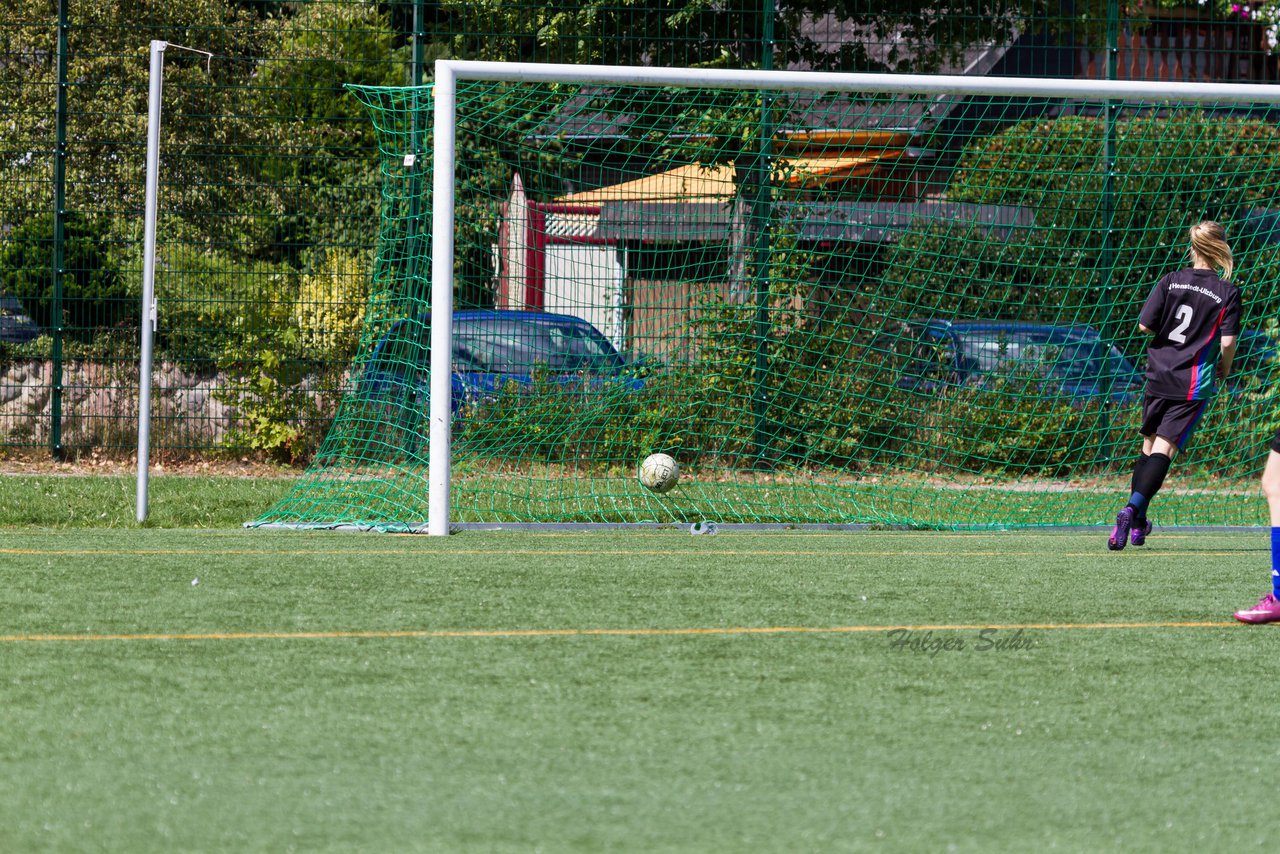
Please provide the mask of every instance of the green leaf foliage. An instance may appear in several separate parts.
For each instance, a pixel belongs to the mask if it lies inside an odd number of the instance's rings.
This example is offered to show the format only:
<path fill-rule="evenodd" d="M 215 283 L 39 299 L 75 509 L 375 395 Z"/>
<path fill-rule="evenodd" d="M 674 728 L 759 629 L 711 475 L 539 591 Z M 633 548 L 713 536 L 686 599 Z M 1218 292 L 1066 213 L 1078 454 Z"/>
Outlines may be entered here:
<path fill-rule="evenodd" d="M 1236 280 L 1246 292 L 1247 314 L 1260 316 L 1277 311 L 1276 296 L 1250 287 L 1276 280 L 1280 267 L 1274 243 L 1247 239 L 1251 214 L 1275 202 L 1264 189 L 1280 180 L 1280 131 L 1266 122 L 1190 111 L 1151 111 L 1116 122 L 1114 170 L 1106 170 L 1106 123 L 1100 116 L 1070 116 L 1022 123 L 966 149 L 946 194 L 949 201 L 1021 209 L 1024 223 L 1003 229 L 945 222 L 908 234 L 886 252 L 882 303 L 887 313 L 1048 321 L 1068 310 L 1133 351 L 1141 347 L 1130 334 L 1138 308 L 1160 275 L 1187 264 L 1188 228 L 1205 217 L 1221 221 L 1236 244 Z"/>
<path fill-rule="evenodd" d="M 55 317 L 54 233 L 55 225 L 53 213 L 31 216 L 0 240 L 0 292 L 20 297 L 33 319 L 45 330 L 62 325 L 70 338 L 87 341 L 98 328 L 110 328 L 136 318 L 138 310 L 137 292 L 117 267 L 107 228 L 102 218 L 75 213 L 66 214 L 63 225 L 61 296 L 62 317 Z"/>

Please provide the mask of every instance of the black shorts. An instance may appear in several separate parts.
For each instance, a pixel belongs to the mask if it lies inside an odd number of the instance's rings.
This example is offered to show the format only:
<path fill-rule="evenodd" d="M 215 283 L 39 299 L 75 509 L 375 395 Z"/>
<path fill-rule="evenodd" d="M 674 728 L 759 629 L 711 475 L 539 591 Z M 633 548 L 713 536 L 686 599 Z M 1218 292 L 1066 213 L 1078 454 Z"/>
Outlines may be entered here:
<path fill-rule="evenodd" d="M 1280 454 L 1280 429 L 1278 429 L 1270 444 L 1270 449 Z"/>
<path fill-rule="evenodd" d="M 1152 397 L 1148 395 L 1144 398 L 1143 420 L 1139 432 L 1144 436 L 1158 436 L 1173 442 L 1179 450 L 1183 450 L 1208 404 L 1209 400 L 1187 401 Z"/>

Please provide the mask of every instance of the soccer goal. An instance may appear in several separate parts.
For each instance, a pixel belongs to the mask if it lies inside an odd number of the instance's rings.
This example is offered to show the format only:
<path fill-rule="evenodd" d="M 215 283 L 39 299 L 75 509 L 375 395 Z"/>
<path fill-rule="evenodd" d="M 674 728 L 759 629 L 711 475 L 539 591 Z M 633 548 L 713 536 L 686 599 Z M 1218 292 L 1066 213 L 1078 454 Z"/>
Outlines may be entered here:
<path fill-rule="evenodd" d="M 1137 443 L 1146 339 L 1136 329 L 1137 312 L 1159 276 L 1187 264 L 1187 229 L 1202 218 L 1222 221 L 1233 246 L 1246 326 L 1233 373 L 1177 463 L 1152 517 L 1158 525 L 1252 525 L 1263 521 L 1254 483 L 1276 415 L 1272 377 L 1280 300 L 1280 86 L 605 67 L 440 61 L 430 87 L 355 88 L 381 133 L 383 218 L 362 343 L 339 415 L 307 475 L 255 524 L 447 533 L 456 525 L 715 523 L 960 528 L 1101 524 L 1125 499 Z M 668 454 L 680 476 L 662 492 L 645 487 L 636 470 L 650 454 Z"/>

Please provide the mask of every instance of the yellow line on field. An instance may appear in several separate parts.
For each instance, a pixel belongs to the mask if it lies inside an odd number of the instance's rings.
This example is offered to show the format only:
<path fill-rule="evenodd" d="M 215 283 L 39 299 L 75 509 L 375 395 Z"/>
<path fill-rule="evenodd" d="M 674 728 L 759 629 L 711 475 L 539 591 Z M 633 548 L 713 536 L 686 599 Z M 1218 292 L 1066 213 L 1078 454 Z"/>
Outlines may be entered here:
<path fill-rule="evenodd" d="M 1195 622 L 1062 623 L 873 625 L 821 627 L 782 626 L 755 627 L 626 628 L 447 630 L 267 632 L 159 633 L 122 634 L 44 634 L 0 636 L 0 643 L 136 641 L 216 641 L 370 639 L 451 639 L 593 637 L 649 637 L 727 635 L 841 634 L 865 634 L 898 630 L 923 631 L 1036 630 L 1093 630 L 1191 628 L 1213 628 L 1240 625 L 1234 622 L 1203 621 Z"/>

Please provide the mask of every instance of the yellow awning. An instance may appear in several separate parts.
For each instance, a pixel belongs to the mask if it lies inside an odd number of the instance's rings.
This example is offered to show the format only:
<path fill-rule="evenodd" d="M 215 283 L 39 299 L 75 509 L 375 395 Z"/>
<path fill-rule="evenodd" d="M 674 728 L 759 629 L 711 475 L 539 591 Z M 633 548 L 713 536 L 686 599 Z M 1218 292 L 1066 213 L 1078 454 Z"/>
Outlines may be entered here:
<path fill-rule="evenodd" d="M 557 202 L 575 204 L 601 204 L 609 202 L 689 202 L 720 203 L 731 199 L 734 193 L 734 168 L 728 165 L 704 166 L 696 164 L 606 187 L 560 197 Z M 775 176 L 789 187 L 815 188 L 834 182 L 869 174 L 881 166 L 902 156 L 905 149 L 881 149 L 854 156 L 843 153 L 826 156 L 804 156 L 781 158 L 777 161 Z"/>
<path fill-rule="evenodd" d="M 727 166 L 706 167 L 695 164 L 658 174 L 606 187 L 561 197 L 558 202 L 577 204 L 599 204 L 618 201 L 639 202 L 722 202 L 734 195 L 733 167 Z"/>

